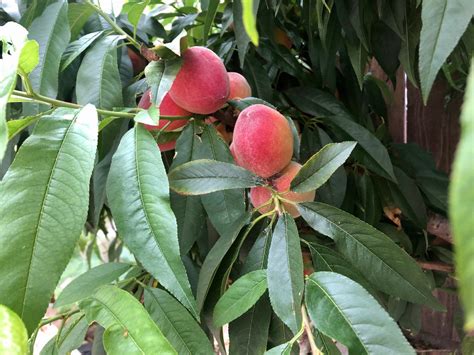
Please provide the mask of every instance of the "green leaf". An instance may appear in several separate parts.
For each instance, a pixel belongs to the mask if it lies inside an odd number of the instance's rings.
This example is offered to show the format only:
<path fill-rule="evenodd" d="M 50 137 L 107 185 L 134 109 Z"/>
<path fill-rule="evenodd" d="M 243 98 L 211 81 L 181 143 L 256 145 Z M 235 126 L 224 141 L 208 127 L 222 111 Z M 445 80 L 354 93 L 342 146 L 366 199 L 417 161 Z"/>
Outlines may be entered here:
<path fill-rule="evenodd" d="M 28 74 L 38 65 L 39 61 L 39 43 L 34 40 L 28 40 L 25 44 L 21 51 L 19 63 L 19 68 L 23 73 Z"/>
<path fill-rule="evenodd" d="M 159 289 L 149 288 L 145 288 L 144 299 L 144 305 L 151 317 L 156 323 L 163 333 L 179 354 L 214 354 L 211 344 L 200 326 L 184 307 L 165 291 Z"/>
<path fill-rule="evenodd" d="M 21 146 L 14 161 L 0 184 L 0 225 L 5 226 L 0 233 L 0 277 L 2 284 L 0 291 L 0 299 L 22 317 L 30 333 L 33 331 L 44 314 L 56 285 L 72 254 L 77 240 L 81 233 L 87 214 L 89 195 L 89 184 L 96 154 L 98 129 L 97 113 L 91 104 L 79 110 L 60 108 L 39 120 L 32 134 Z"/>
<path fill-rule="evenodd" d="M 387 179 L 395 182 L 397 181 L 394 173 L 392 164 L 386 148 L 383 145 L 371 132 L 359 124 L 341 117 L 332 116 L 332 117 L 323 118 L 324 122 L 341 131 L 349 138 L 357 141 L 358 145 L 354 152 L 361 151 L 362 155 L 360 157 L 361 162 L 374 172 Z"/>
<path fill-rule="evenodd" d="M 329 205 L 314 202 L 299 204 L 297 207 L 305 221 L 315 230 L 333 239 L 336 243 L 336 247 L 351 263 L 357 269 L 376 287 L 386 293 L 416 303 L 429 305 L 437 310 L 441 307 L 432 295 L 426 277 L 415 261 L 389 238 L 378 230 L 348 213 Z"/>
<path fill-rule="evenodd" d="M 270 349 L 263 354 L 265 355 L 290 355 L 292 349 L 293 343 L 290 342 L 282 344 Z"/>
<path fill-rule="evenodd" d="M 388 314 L 369 293 L 357 283 L 342 275 L 331 272 L 316 272 L 309 277 L 306 285 L 305 300 L 309 314 L 316 328 L 326 335 L 337 340 L 349 348 L 349 353 L 360 354 L 379 354 L 383 353 L 404 354 L 415 354 L 414 350 L 409 344 L 396 324 Z"/>
<path fill-rule="evenodd" d="M 247 213 L 239 219 L 233 222 L 231 227 L 228 229 L 233 232 L 222 236 L 219 238 L 207 255 L 204 261 L 200 271 L 197 290 L 197 302 L 199 313 L 202 309 L 211 285 L 216 275 L 218 269 L 224 259 L 225 256 L 237 239 L 241 230 L 248 222 L 250 217 L 250 213 Z"/>
<path fill-rule="evenodd" d="M 395 206 L 400 208 L 403 214 L 419 227 L 425 230 L 427 222 L 427 213 L 425 204 L 422 196 L 414 181 L 407 176 L 401 169 L 395 167 L 395 174 L 397 178 L 398 184 L 388 183 L 382 185 L 386 191 L 390 193 L 393 202 Z"/>
<path fill-rule="evenodd" d="M 381 142 L 368 130 L 354 121 L 353 117 L 349 114 L 341 102 L 331 95 L 320 90 L 306 87 L 298 87 L 286 91 L 286 94 L 299 110 L 317 117 L 321 117 L 323 121 L 352 140 L 357 141 L 358 145 L 353 153 L 355 158 L 359 152 L 361 162 L 366 165 L 370 169 L 381 176 L 390 180 L 396 181 L 388 152 Z"/>
<path fill-rule="evenodd" d="M 182 60 L 180 57 L 175 57 L 173 58 L 150 62 L 145 69 L 146 81 L 150 87 L 151 97 L 151 101 L 155 106 L 159 106 L 166 93 L 170 90 L 176 76 L 181 68 Z"/>
<path fill-rule="evenodd" d="M 238 106 L 234 105 L 240 110 L 243 110 L 244 108 L 257 103 L 261 103 L 273 108 L 268 102 L 262 102 L 263 100 L 272 101 L 273 97 L 273 92 L 272 83 L 266 71 L 262 70 L 262 64 L 257 57 L 247 56 L 243 68 L 244 75 L 248 81 L 254 95 L 259 97 L 261 99 L 253 98 L 247 98 L 240 100 L 234 100 L 238 102 Z"/>
<path fill-rule="evenodd" d="M 214 314 L 213 314 L 215 326 L 219 327 L 230 322 L 240 316 L 252 307 L 260 298 L 265 292 L 267 288 L 267 275 L 266 270 L 257 270 L 246 274 L 235 281 L 219 300 L 214 309 Z"/>
<path fill-rule="evenodd" d="M 250 41 L 250 39 L 245 29 L 243 21 L 243 11 L 242 0 L 232 1 L 233 20 L 234 26 L 235 37 L 240 65 L 241 69 L 244 66 L 245 58 L 248 48 Z"/>
<path fill-rule="evenodd" d="M 109 354 L 111 349 L 121 350 L 128 354 L 154 354 L 159 348 L 160 354 L 178 354 L 175 350 L 164 336 L 161 331 L 137 299 L 127 292 L 116 287 L 112 286 L 104 286 L 97 290 L 94 295 L 80 303 L 79 307 L 85 312 L 88 322 L 91 323 L 95 321 L 106 329 L 107 337 L 104 333 L 104 346 Z"/>
<path fill-rule="evenodd" d="M 8 140 L 10 140 L 20 133 L 21 133 L 21 131 L 29 126 L 34 123 L 44 115 L 44 113 L 41 113 L 41 114 L 33 116 L 29 116 L 18 119 L 11 120 L 7 121 L 8 135 Z"/>
<path fill-rule="evenodd" d="M 57 308 L 77 302 L 93 294 L 95 290 L 104 285 L 111 283 L 124 273 L 130 268 L 129 264 L 111 262 L 97 266 L 80 275 L 66 286 L 59 296 L 55 303 L 55 308 Z"/>
<path fill-rule="evenodd" d="M 416 174 L 415 179 L 417 185 L 423 193 L 427 200 L 430 205 L 439 210 L 445 213 L 448 211 L 448 195 L 449 177 L 444 172 L 433 170 L 429 171 L 421 171 Z"/>
<path fill-rule="evenodd" d="M 245 213 L 245 201 L 243 189 L 234 189 L 230 190 L 218 191 L 204 195 L 200 198 L 212 224 L 220 235 L 230 232 L 228 228 L 233 222 Z M 217 134 L 216 129 L 211 125 L 206 125 L 201 136 L 202 143 L 200 147 L 201 149 L 200 156 L 206 158 L 229 163 L 234 162 L 228 146 Z"/>
<path fill-rule="evenodd" d="M 134 34 L 136 31 L 136 29 L 140 19 L 146 7 L 149 4 L 150 0 L 134 3 L 131 7 L 128 12 L 128 19 L 134 28 Z"/>
<path fill-rule="evenodd" d="M 94 104 L 97 108 L 110 109 L 123 106 L 122 87 L 119 70 L 118 71 L 117 52 L 116 48 L 118 41 L 123 37 L 116 35 L 109 35 L 98 40 L 93 47 L 89 49 L 81 63 L 77 76 L 76 85 L 76 90 L 77 102 L 82 105 L 88 103 Z"/>
<path fill-rule="evenodd" d="M 0 69 L 0 162 L 1 162 L 6 150 L 8 141 L 8 134 L 6 122 L 6 107 L 11 93 L 15 86 L 17 74 L 17 69 L 21 54 L 21 50 L 27 39 L 27 31 L 21 26 L 13 22 L 9 22 L 0 28 L 0 43 L 2 46 L 1 50 Z"/>
<path fill-rule="evenodd" d="M 403 28 L 404 30 L 399 55 L 398 57 L 401 64 L 411 83 L 418 88 L 418 83 L 416 77 L 416 53 L 420 38 L 421 23 L 419 20 L 419 14 L 416 10 L 411 13 L 408 13 L 408 3 L 405 7 L 406 14 L 403 23 Z"/>
<path fill-rule="evenodd" d="M 8 308 L 0 304 L 0 329 L 2 330 L 0 333 L 0 353 L 14 355 L 24 355 L 28 354 L 28 335 L 24 324 L 19 316 L 14 312 Z"/>
<path fill-rule="evenodd" d="M 309 159 L 303 166 L 291 183 L 291 190 L 300 193 L 317 189 L 328 181 L 328 180 L 337 169 L 346 161 L 357 144 L 356 142 L 343 142 L 341 143 L 331 143 L 326 145 Z"/>
<path fill-rule="evenodd" d="M 177 192 L 186 195 L 196 195 L 205 194 L 217 191 L 240 188 L 249 188 L 260 184 L 260 178 L 249 171 L 234 164 L 206 159 L 200 159 L 183 164 L 172 170 L 169 174 L 170 187 Z"/>
<path fill-rule="evenodd" d="M 347 180 L 346 172 L 343 166 L 340 166 L 334 173 L 325 184 L 318 189 L 318 201 L 339 207 L 342 205 L 344 198 L 346 194 Z M 320 128 L 316 128 L 314 131 L 307 128 L 303 130 L 301 141 L 301 155 L 302 161 L 306 161 L 315 153 L 325 145 L 333 142 L 332 141 L 325 131 Z"/>
<path fill-rule="evenodd" d="M 279 219 L 275 227 L 273 234 L 269 252 L 267 273 L 268 275 L 268 286 L 270 299 L 273 310 L 278 316 L 290 329 L 295 335 L 301 327 L 302 318 L 300 310 L 304 287 L 303 270 L 303 262 L 297 227 L 292 217 L 285 212 Z"/>
<path fill-rule="evenodd" d="M 171 192 L 171 206 L 176 217 L 178 228 L 178 237 L 182 256 L 187 254 L 195 242 L 202 234 L 206 232 L 206 216 L 204 208 L 201 202 L 201 196 L 186 196 Z M 200 151 L 201 138 L 197 135 L 198 125 L 193 121 L 185 127 L 177 140 L 176 147 L 176 155 L 171 166 L 171 169 L 197 158 Z"/>
<path fill-rule="evenodd" d="M 310 250 L 314 269 L 318 271 L 326 271 L 335 272 L 350 278 L 358 283 L 373 295 L 375 296 L 376 292 L 367 280 L 363 274 L 362 274 L 356 269 L 338 252 L 326 246 L 312 242 L 308 245 Z"/>
<path fill-rule="evenodd" d="M 344 106 L 341 101 L 337 100 L 333 95 L 321 90 L 308 87 L 296 87 L 285 91 L 285 93 L 298 109 L 305 113 L 319 117 L 326 117 L 335 116 L 342 117 L 348 120 L 353 120 L 353 118 Z"/>
<path fill-rule="evenodd" d="M 58 339 L 58 335 L 54 336 L 43 348 L 40 353 L 40 355 L 52 355 L 67 354 L 71 352 L 71 351 L 80 347 L 84 341 L 85 336 L 89 326 L 84 314 L 79 313 L 74 315 L 68 319 L 61 331 Z"/>
<path fill-rule="evenodd" d="M 63 71 L 80 55 L 97 40 L 104 34 L 104 31 L 98 31 L 96 32 L 88 33 L 77 40 L 69 44 L 64 53 L 61 62 L 61 66 L 60 70 Z"/>
<path fill-rule="evenodd" d="M 398 244 L 407 251 L 407 253 L 411 255 L 413 251 L 413 247 L 410 239 L 408 235 L 401 229 L 399 230 L 395 225 L 386 223 L 377 223 L 376 228 L 392 239 L 396 243 Z"/>
<path fill-rule="evenodd" d="M 113 158 L 107 183 L 107 195 L 110 207 L 120 235 L 124 242 L 140 263 L 196 317 L 198 314 L 184 266 L 181 260 L 178 242 L 176 220 L 169 203 L 169 187 L 160 152 L 155 141 L 149 132 L 142 125 L 138 125 L 124 135 Z"/>
<path fill-rule="evenodd" d="M 209 0 L 208 5 L 206 11 L 206 16 L 205 16 L 203 32 L 204 37 L 203 39 L 204 43 L 206 43 L 208 38 L 209 33 L 211 28 L 216 14 L 218 9 L 219 4 L 220 0 Z"/>
<path fill-rule="evenodd" d="M 229 354 L 243 355 L 260 354 L 264 353 L 267 347 L 269 328 L 271 316 L 271 306 L 267 294 L 264 294 L 251 309 L 238 318 L 230 323 L 229 327 L 230 347 Z"/>
<path fill-rule="evenodd" d="M 422 4 L 422 25 L 420 38 L 419 61 L 419 70 L 423 100 L 426 105 L 432 86 L 441 67 L 455 47 L 459 40 L 461 38 L 474 15 L 474 2 L 470 0 L 434 0 L 428 1 L 424 0 Z"/>
<path fill-rule="evenodd" d="M 65 1 L 59 1 L 48 6 L 41 15 L 34 20 L 29 28 L 28 27 L 30 40 L 35 40 L 39 45 L 39 62 L 35 69 L 29 75 L 33 90 L 38 93 L 51 98 L 56 98 L 58 91 L 58 81 L 59 69 L 61 57 L 69 42 L 70 38 L 70 33 L 67 14 L 69 4 Z M 35 105 L 28 114 L 37 113 L 39 109 L 38 105 Z"/>
<path fill-rule="evenodd" d="M 256 23 L 256 14 L 258 10 L 259 0 L 250 0 L 244 1 L 242 0 L 242 14 L 243 18 L 242 19 L 245 30 L 250 39 L 255 46 L 258 46 L 259 38 Z"/>
<path fill-rule="evenodd" d="M 368 56 L 367 50 L 364 47 L 360 41 L 354 44 L 347 40 L 346 44 L 347 48 L 347 52 L 351 63 L 357 78 L 359 85 L 359 87 L 362 91 L 363 86 L 364 76 L 366 68 Z"/>
<path fill-rule="evenodd" d="M 71 35 L 71 39 L 74 40 L 78 37 L 82 29 L 89 18 L 94 12 L 94 8 L 84 3 L 71 3 L 68 7 L 68 16 L 69 24 Z"/>
<path fill-rule="evenodd" d="M 474 137 L 474 60 L 472 60 L 471 65 L 461 118 L 462 133 L 460 142 L 458 146 L 454 163 L 451 184 L 449 192 L 449 203 L 450 207 L 449 214 L 453 230 L 455 241 L 455 253 L 456 273 L 459 280 L 461 298 L 463 302 L 465 312 L 465 325 L 468 330 L 474 330 L 474 240 L 471 233 L 474 229 L 474 220 L 472 217 L 472 209 L 474 198 L 474 190 L 472 187 L 472 183 L 474 176 L 474 167 L 472 163 L 472 157 Z"/>
<path fill-rule="evenodd" d="M 249 310 L 229 324 L 230 353 L 239 355 L 242 354 L 249 355 L 254 353 L 259 354 L 264 353 L 267 347 L 271 314 L 271 306 L 267 293 L 257 301 Z M 265 269 L 267 261 L 272 233 L 272 227 L 270 224 L 261 232 L 250 251 L 241 270 L 241 274 L 246 274 L 253 271 Z"/>

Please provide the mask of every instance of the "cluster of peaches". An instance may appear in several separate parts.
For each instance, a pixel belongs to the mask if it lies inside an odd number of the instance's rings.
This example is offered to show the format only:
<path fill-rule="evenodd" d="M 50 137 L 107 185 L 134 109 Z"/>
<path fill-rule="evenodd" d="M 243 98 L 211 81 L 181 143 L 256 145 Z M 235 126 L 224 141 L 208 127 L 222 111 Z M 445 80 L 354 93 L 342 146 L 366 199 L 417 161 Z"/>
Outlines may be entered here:
<path fill-rule="evenodd" d="M 275 208 L 286 211 L 295 217 L 300 216 L 294 203 L 312 201 L 315 197 L 315 191 L 297 193 L 289 191 L 290 183 L 301 168 L 301 164 L 291 161 L 293 153 L 293 135 L 288 119 L 274 109 L 262 104 L 254 104 L 241 111 L 235 124 L 232 137 L 225 137 L 225 130 L 218 129 L 227 141 L 232 140 L 230 150 L 237 164 L 267 180 L 269 187 L 253 187 L 250 192 L 251 203 L 262 213 L 270 212 Z M 164 97 L 159 108 L 161 115 L 191 117 L 193 113 L 203 115 L 211 115 L 223 107 L 227 101 L 245 98 L 251 96 L 251 89 L 245 78 L 240 74 L 227 71 L 220 58 L 209 49 L 195 46 L 184 51 L 182 65 L 169 91 Z M 182 119 L 170 121 L 162 119 L 157 126 L 144 125 L 149 130 L 177 131 L 188 123 L 188 119 Z M 150 92 L 146 91 L 139 103 L 139 107 L 146 109 L 151 106 Z M 161 151 L 174 149 L 176 142 L 172 141 L 164 144 L 160 144 Z M 205 121 L 212 124 L 217 120 L 211 116 Z"/>

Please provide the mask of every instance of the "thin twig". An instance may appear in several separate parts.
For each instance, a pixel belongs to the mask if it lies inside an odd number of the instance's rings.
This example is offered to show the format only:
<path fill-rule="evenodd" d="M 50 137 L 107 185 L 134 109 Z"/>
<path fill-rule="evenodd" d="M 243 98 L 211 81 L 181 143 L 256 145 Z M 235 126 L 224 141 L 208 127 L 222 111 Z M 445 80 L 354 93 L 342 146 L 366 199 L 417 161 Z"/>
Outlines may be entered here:
<path fill-rule="evenodd" d="M 318 348 L 315 342 L 311 329 L 311 324 L 309 319 L 304 305 L 303 305 L 301 309 L 301 311 L 303 319 L 304 328 L 308 338 L 312 354 L 317 355 L 322 355 L 321 351 Z"/>

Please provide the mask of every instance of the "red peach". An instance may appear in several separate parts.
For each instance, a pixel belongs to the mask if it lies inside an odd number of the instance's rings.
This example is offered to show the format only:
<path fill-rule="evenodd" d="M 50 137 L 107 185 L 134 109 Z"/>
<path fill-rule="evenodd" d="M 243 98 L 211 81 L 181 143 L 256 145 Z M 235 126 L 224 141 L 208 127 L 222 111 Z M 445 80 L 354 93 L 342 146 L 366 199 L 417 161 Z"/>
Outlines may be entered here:
<path fill-rule="evenodd" d="M 298 193 L 290 191 L 289 190 L 291 182 L 301 168 L 302 166 L 295 162 L 291 162 L 272 182 L 272 186 L 279 194 L 283 198 L 290 201 L 298 203 L 301 202 L 310 202 L 314 200 L 315 196 L 315 190 L 302 193 Z M 261 206 L 267 202 L 272 198 L 272 192 L 270 188 L 264 187 L 255 187 L 250 190 L 250 197 L 252 205 L 257 208 L 257 207 Z M 295 205 L 287 202 L 283 202 L 283 208 L 295 218 L 300 215 Z M 274 208 L 273 202 L 268 205 L 259 209 L 260 213 L 266 213 L 270 211 Z"/>
<path fill-rule="evenodd" d="M 232 149 L 236 161 L 241 166 L 249 170 L 262 177 L 268 178 L 280 171 L 288 165 L 291 159 L 293 152 L 293 138 L 290 126 L 286 118 L 277 111 L 267 106 L 261 104 L 257 104 L 248 107 L 240 113 L 234 127 Z"/>
<path fill-rule="evenodd" d="M 139 54 L 138 54 L 133 50 L 129 48 L 127 49 L 128 55 L 132 63 L 133 71 L 134 75 L 136 75 L 142 72 L 145 68 L 148 63 L 148 61 Z"/>
<path fill-rule="evenodd" d="M 169 116 L 190 116 L 191 113 L 178 106 L 171 98 L 168 93 L 164 97 L 159 107 L 160 111 L 160 115 Z M 138 105 L 139 108 L 148 109 L 151 105 L 151 93 L 148 89 L 143 95 Z M 165 131 L 171 131 L 175 130 L 184 126 L 188 123 L 188 119 L 181 119 L 179 120 L 173 120 L 165 129 Z M 158 130 L 162 128 L 171 121 L 164 119 L 160 119 L 158 126 L 149 125 L 145 124 L 144 126 L 149 130 Z"/>
<path fill-rule="evenodd" d="M 158 144 L 159 147 L 161 152 L 169 151 L 175 149 L 176 145 L 176 140 L 175 140 L 167 142 Z"/>
<path fill-rule="evenodd" d="M 229 94 L 229 81 L 225 67 L 221 59 L 212 51 L 204 47 L 196 46 L 186 50 L 182 56 L 183 62 L 169 92 L 170 96 L 176 104 L 191 112 L 201 114 L 209 114 L 214 112 L 221 108 L 227 101 Z"/>
<path fill-rule="evenodd" d="M 249 97 L 252 95 L 250 86 L 245 77 L 240 74 L 236 72 L 230 72 L 228 73 L 230 88 L 229 100 L 235 99 L 239 99 Z"/>

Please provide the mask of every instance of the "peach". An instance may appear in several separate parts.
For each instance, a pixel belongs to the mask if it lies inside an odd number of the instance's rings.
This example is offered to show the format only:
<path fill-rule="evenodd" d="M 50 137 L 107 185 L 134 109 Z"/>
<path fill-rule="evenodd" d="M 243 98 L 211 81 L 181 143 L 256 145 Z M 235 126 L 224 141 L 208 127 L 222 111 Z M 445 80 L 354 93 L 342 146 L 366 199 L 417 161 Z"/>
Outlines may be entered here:
<path fill-rule="evenodd" d="M 227 101 L 229 94 L 229 81 L 225 67 L 221 59 L 212 51 L 204 47 L 196 46 L 186 50 L 182 56 L 183 62 L 169 92 L 170 96 L 176 104 L 190 112 L 201 114 L 209 114 L 214 112 L 221 108 Z"/>
<path fill-rule="evenodd" d="M 168 116 L 190 116 L 191 113 L 178 106 L 171 98 L 168 93 L 164 97 L 159 107 L 161 115 Z M 144 125 L 146 129 L 151 130 L 158 130 L 164 127 L 170 122 L 171 122 L 165 129 L 165 131 L 171 131 L 175 130 L 184 126 L 188 123 L 188 119 L 183 119 L 170 121 L 165 119 L 160 119 L 158 126 L 148 125 Z M 151 105 L 151 93 L 148 89 L 143 95 L 138 105 L 139 108 L 148 109 Z"/>
<path fill-rule="evenodd" d="M 271 184 L 274 190 L 283 198 L 290 201 L 298 203 L 303 202 L 310 202 L 314 200 L 316 194 L 315 190 L 302 193 L 298 193 L 290 191 L 289 190 L 291 182 L 301 168 L 302 166 L 295 162 L 291 162 L 288 166 L 275 177 Z M 265 187 L 255 187 L 250 189 L 250 198 L 252 205 L 256 208 L 268 202 L 272 197 L 272 189 Z M 282 202 L 284 209 L 295 218 L 300 215 L 295 205 L 287 202 Z M 268 205 L 259 209 L 260 214 L 266 213 L 270 211 L 274 208 L 273 202 Z"/>
<path fill-rule="evenodd" d="M 142 72 L 145 68 L 148 63 L 148 61 L 139 54 L 138 54 L 133 50 L 129 48 L 127 49 L 128 55 L 132 63 L 133 71 L 134 75 L 136 75 Z"/>
<path fill-rule="evenodd" d="M 175 140 L 167 142 L 158 144 L 159 147 L 161 152 L 169 151 L 175 149 L 176 145 L 176 140 Z"/>
<path fill-rule="evenodd" d="M 249 97 L 252 95 L 250 86 L 245 77 L 240 74 L 236 72 L 229 72 L 228 75 L 229 79 L 230 91 L 229 98 L 230 100 L 235 99 L 239 99 Z"/>
<path fill-rule="evenodd" d="M 234 128 L 233 135 L 232 150 L 236 163 L 262 177 L 267 178 L 277 173 L 287 166 L 291 160 L 293 152 L 293 138 L 290 126 L 286 118 L 277 111 L 267 106 L 261 104 L 257 104 L 245 108 L 239 115 Z"/>
<path fill-rule="evenodd" d="M 280 28 L 276 27 L 274 30 L 274 38 L 275 42 L 289 49 L 291 49 L 293 45 L 293 43 L 292 41 L 286 32 Z"/>

